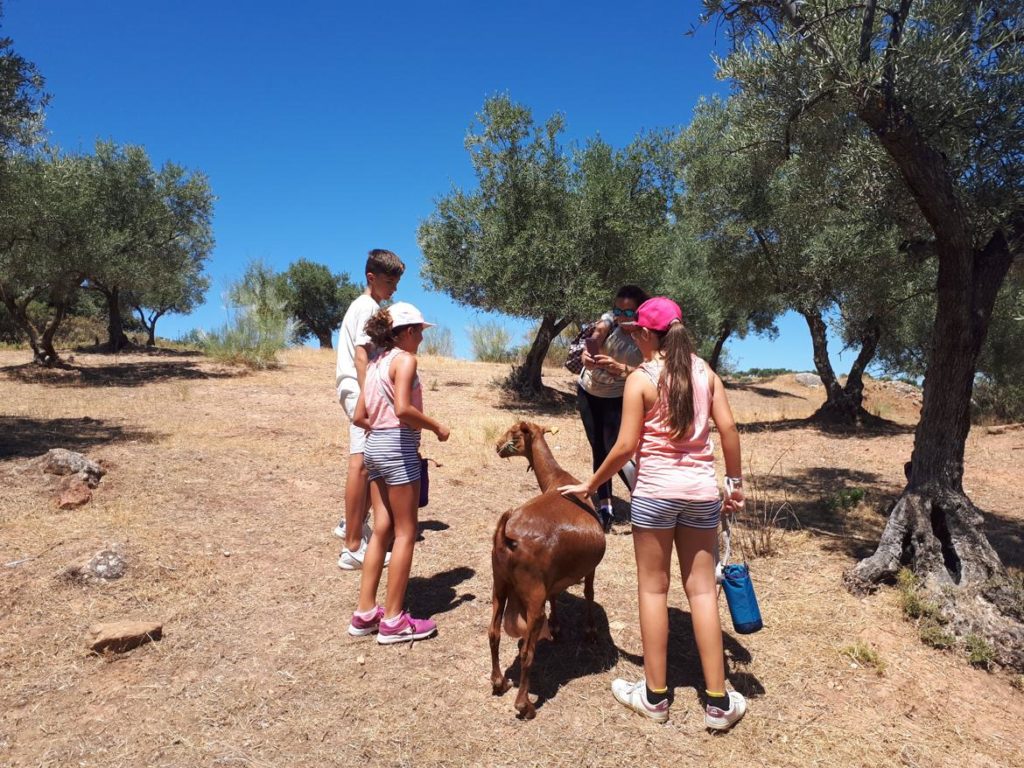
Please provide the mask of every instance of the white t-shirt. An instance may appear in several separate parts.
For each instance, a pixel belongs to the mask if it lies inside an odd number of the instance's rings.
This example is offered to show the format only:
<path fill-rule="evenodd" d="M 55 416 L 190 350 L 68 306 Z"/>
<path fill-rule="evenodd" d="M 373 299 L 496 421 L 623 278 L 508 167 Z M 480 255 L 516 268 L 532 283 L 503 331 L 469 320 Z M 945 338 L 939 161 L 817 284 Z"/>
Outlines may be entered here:
<path fill-rule="evenodd" d="M 360 393 L 355 362 L 355 351 L 357 346 L 366 346 L 372 359 L 373 345 L 365 330 L 366 321 L 379 309 L 378 303 L 367 293 L 356 298 L 350 305 L 344 316 L 339 333 L 336 370 L 336 386 L 339 402 L 344 402 L 346 396 Z"/>

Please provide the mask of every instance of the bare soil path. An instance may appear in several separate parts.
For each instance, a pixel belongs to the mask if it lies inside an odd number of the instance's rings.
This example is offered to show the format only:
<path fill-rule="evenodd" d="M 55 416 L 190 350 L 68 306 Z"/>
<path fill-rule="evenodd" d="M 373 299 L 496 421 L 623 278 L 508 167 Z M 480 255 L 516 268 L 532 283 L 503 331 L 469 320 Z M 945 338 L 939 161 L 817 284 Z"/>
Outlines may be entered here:
<path fill-rule="evenodd" d="M 521 416 L 561 429 L 550 441 L 561 464 L 581 477 L 590 462 L 582 427 L 572 409 L 508 406 L 491 383 L 506 367 L 425 357 L 421 364 L 427 409 L 454 427 L 448 444 L 424 437 L 425 454 L 436 459 L 408 596 L 412 612 L 439 620 L 439 637 L 408 647 L 383 647 L 345 634 L 359 575 L 336 568 L 339 543 L 331 534 L 341 509 L 347 434 L 333 394 L 333 355 L 299 349 L 285 354 L 283 369 L 246 375 L 188 354 L 77 356 L 75 370 L 38 372 L 24 352 L 0 351 L 0 766 L 186 766 L 462 765 L 1024 766 L 1024 696 L 1007 675 L 970 668 L 962 656 L 925 647 L 900 612 L 893 589 L 859 600 L 841 589 L 841 571 L 871 549 L 909 457 L 918 403 L 911 394 L 878 382 L 869 383 L 867 408 L 891 422 L 891 428 L 864 433 L 825 433 L 802 422 L 822 397 L 787 377 L 729 389 L 741 425 L 746 463 L 773 504 L 788 500 L 804 528 L 782 537 L 780 555 L 752 562 L 766 628 L 753 636 L 734 635 L 722 600 L 730 682 L 750 698 L 750 714 L 732 733 L 716 737 L 705 732 L 697 697 L 700 681 L 685 599 L 677 576 L 672 598 L 672 721 L 660 728 L 621 708 L 608 693 L 612 677 L 638 677 L 641 663 L 632 547 L 627 523 L 617 524 L 596 581 L 600 640 L 595 648 L 581 644 L 581 588 L 562 596 L 564 636 L 558 645 L 540 644 L 533 686 L 541 701 L 534 722 L 515 720 L 512 693 L 491 697 L 486 629 L 490 610 L 490 538 L 499 513 L 536 492 L 524 462 L 498 459 L 493 440 Z M 1004 560 L 1024 567 L 1024 430 L 991 435 L 977 428 L 968 439 L 966 484 Z M 82 451 L 110 468 L 90 505 L 61 512 L 28 461 L 55 446 Z M 89 624 L 121 618 L 163 621 L 164 639 L 119 656 L 89 656 L 83 639 Z M 110 544 L 121 544 L 130 564 L 125 578 L 105 585 L 78 585 L 61 578 L 63 570 Z M 885 672 L 855 663 L 843 650 L 860 641 L 876 650 Z M 866 501 L 849 510 L 834 502 L 841 490 L 864 489 Z M 551 370 L 547 382 L 568 394 L 573 385 L 567 372 Z M 516 644 L 503 641 L 503 661 L 512 667 Z"/>

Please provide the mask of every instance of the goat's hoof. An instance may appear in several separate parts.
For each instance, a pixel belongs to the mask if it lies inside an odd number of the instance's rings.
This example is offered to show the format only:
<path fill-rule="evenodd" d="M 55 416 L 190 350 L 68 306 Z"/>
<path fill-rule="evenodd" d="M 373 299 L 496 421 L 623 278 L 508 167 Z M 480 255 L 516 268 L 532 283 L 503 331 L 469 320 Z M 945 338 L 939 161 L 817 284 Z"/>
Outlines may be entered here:
<path fill-rule="evenodd" d="M 492 680 L 492 694 L 496 696 L 502 695 L 510 689 L 511 685 L 511 681 L 506 678 L 503 678 L 499 681 Z"/>
<path fill-rule="evenodd" d="M 531 720 L 535 718 L 536 711 L 534 706 L 531 702 L 527 701 L 525 705 L 516 705 L 519 718 L 525 720 Z"/>

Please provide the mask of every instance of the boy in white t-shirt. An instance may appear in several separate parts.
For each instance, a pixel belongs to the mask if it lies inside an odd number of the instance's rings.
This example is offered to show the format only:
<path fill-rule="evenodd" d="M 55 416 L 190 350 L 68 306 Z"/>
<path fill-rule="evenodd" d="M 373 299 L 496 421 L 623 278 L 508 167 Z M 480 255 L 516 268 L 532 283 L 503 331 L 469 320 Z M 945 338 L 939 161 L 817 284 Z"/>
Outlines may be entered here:
<path fill-rule="evenodd" d="M 375 249 L 369 252 L 365 270 L 367 286 L 363 294 L 353 301 L 346 312 L 339 333 L 336 378 L 337 396 L 349 420 L 350 453 L 347 472 L 344 515 L 334 533 L 345 540 L 338 564 L 344 570 L 361 570 L 370 531 L 366 523 L 369 509 L 368 474 L 362 461 L 366 437 L 365 431 L 351 423 L 368 364 L 374 355 L 373 345 L 365 330 L 366 320 L 378 310 L 380 302 L 388 300 L 396 290 L 405 266 L 397 255 L 387 250 Z"/>

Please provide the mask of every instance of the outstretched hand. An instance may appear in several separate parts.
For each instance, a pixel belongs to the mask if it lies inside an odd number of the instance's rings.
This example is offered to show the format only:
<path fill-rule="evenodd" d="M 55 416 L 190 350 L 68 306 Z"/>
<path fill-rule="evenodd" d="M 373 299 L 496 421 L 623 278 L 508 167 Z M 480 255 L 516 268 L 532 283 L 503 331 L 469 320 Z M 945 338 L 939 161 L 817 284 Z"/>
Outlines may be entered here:
<path fill-rule="evenodd" d="M 589 490 L 586 483 L 577 483 L 579 484 L 571 485 L 559 486 L 558 491 L 563 495 L 575 495 L 580 497 L 585 500 L 589 495 Z"/>

